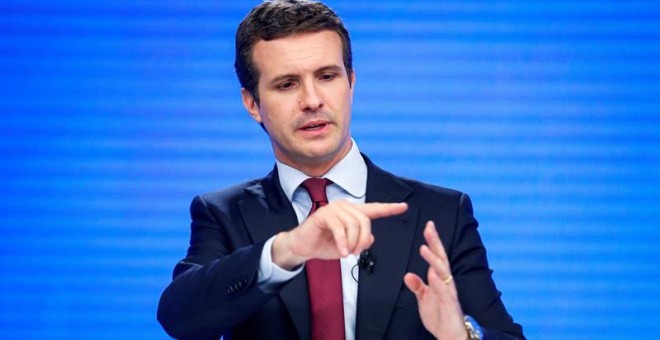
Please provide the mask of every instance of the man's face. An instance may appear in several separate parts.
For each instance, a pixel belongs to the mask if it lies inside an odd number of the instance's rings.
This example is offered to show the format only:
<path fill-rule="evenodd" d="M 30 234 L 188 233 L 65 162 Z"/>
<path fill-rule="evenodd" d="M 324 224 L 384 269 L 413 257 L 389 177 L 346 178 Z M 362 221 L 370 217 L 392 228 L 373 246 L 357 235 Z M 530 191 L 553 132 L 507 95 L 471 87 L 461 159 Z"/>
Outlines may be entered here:
<path fill-rule="evenodd" d="M 263 123 L 271 141 L 275 155 L 279 161 L 301 170 L 309 175 L 320 176 L 340 160 L 351 149 L 350 126 L 353 87 L 349 85 L 349 76 L 354 81 L 354 74 L 347 74 L 342 57 L 342 44 L 339 35 L 331 30 L 312 33 L 304 33 L 267 41 L 260 40 L 255 45 L 253 51 L 253 60 L 260 74 L 258 81 L 259 105 L 255 103 L 254 99 L 244 88 L 242 91 L 243 103 L 252 117 L 258 122 Z"/>

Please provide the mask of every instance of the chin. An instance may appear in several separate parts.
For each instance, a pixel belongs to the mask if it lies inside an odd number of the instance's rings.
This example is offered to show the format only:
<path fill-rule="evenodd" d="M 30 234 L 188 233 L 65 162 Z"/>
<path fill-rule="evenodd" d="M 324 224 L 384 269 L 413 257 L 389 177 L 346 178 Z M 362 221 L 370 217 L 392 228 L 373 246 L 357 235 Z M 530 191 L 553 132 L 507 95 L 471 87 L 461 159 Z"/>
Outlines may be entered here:
<path fill-rule="evenodd" d="M 320 163 L 328 161 L 332 159 L 338 152 L 338 148 L 334 146 L 328 145 L 320 145 L 312 147 L 305 149 L 307 150 L 302 150 L 301 155 L 312 162 L 316 163 Z"/>

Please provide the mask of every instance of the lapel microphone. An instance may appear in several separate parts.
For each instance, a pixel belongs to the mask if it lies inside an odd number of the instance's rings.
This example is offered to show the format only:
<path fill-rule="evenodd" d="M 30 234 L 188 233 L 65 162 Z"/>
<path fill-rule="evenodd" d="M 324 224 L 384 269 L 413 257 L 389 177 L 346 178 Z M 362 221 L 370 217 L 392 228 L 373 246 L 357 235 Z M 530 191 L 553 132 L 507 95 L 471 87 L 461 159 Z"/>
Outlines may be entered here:
<path fill-rule="evenodd" d="M 365 269 L 369 272 L 371 273 L 374 271 L 375 267 L 375 260 L 371 254 L 369 250 L 364 250 L 360 255 L 359 260 L 358 258 L 357 264 L 360 269 Z"/>

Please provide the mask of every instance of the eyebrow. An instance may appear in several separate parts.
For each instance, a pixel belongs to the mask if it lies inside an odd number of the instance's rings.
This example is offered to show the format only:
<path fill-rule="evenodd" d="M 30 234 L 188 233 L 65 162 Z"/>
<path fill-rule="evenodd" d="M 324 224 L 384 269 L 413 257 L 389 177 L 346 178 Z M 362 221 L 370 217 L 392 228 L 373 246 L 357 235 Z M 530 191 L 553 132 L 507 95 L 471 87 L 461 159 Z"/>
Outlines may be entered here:
<path fill-rule="evenodd" d="M 317 74 L 329 71 L 339 73 L 343 72 L 342 71 L 342 67 L 338 65 L 328 65 L 320 68 L 314 71 L 315 74 Z M 269 81 L 269 84 L 273 85 L 278 83 L 286 79 L 295 79 L 299 78 L 299 75 L 291 73 L 290 74 L 286 74 L 278 76 Z"/>

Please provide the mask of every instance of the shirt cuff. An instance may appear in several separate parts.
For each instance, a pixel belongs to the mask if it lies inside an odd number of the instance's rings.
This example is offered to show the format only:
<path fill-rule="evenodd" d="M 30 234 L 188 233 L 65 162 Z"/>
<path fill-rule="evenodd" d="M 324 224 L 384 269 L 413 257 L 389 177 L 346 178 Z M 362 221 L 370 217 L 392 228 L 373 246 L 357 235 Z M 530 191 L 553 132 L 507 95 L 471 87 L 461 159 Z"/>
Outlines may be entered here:
<path fill-rule="evenodd" d="M 258 284 L 261 289 L 266 292 L 271 292 L 275 290 L 278 285 L 288 281 L 303 271 L 304 265 L 302 265 L 292 271 L 287 270 L 280 267 L 276 264 L 272 262 L 271 251 L 272 253 L 272 246 L 275 236 L 273 236 L 265 242 L 261 255 L 258 271 Z"/>

